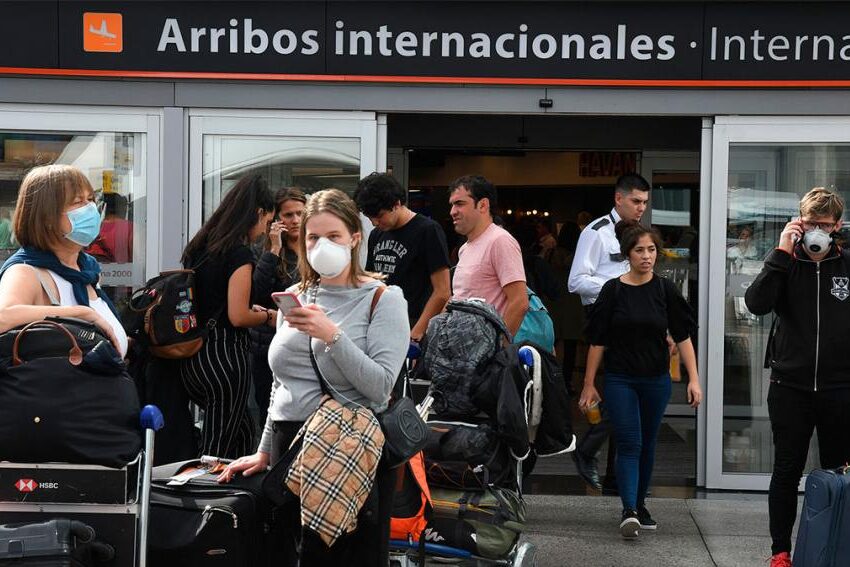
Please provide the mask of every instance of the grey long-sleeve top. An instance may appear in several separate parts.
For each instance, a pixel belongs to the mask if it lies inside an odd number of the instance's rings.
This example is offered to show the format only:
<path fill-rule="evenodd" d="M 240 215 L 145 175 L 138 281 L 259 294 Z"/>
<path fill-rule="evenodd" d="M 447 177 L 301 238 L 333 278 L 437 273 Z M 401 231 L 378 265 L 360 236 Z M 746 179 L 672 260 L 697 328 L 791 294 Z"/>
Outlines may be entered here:
<path fill-rule="evenodd" d="M 322 374 L 331 387 L 334 398 L 347 405 L 354 403 L 366 406 L 378 412 L 386 409 L 392 388 L 399 374 L 408 350 L 410 329 L 407 314 L 407 303 L 400 288 L 391 286 L 383 293 L 370 320 L 369 316 L 373 294 L 380 284 L 376 281 L 363 284 L 357 288 L 345 286 L 319 286 L 316 302 L 343 332 L 339 341 L 326 353 L 324 341 L 313 339 L 313 350 Z M 274 377 L 267 419 L 259 447 L 261 451 L 270 452 L 273 421 L 305 421 L 317 407 L 322 395 L 320 386 L 310 361 L 307 335 L 292 328 L 279 317 L 278 328 L 269 348 L 269 361 Z M 312 301 L 310 293 L 298 295 L 303 305 Z"/>

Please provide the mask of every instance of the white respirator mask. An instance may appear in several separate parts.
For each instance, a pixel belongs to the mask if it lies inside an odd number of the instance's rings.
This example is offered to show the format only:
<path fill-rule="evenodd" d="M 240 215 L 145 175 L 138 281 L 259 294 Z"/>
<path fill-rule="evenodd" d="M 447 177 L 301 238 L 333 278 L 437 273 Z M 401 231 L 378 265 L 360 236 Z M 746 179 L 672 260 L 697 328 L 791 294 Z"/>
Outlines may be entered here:
<path fill-rule="evenodd" d="M 307 260 L 311 267 L 323 277 L 329 278 L 333 278 L 341 274 L 351 262 L 351 256 L 352 244 L 340 244 L 332 241 L 325 237 L 321 237 L 307 254 Z"/>
<path fill-rule="evenodd" d="M 807 253 L 816 255 L 824 252 L 829 248 L 832 238 L 830 234 L 818 227 L 817 227 L 812 230 L 805 232 L 802 241 L 802 246 Z"/>

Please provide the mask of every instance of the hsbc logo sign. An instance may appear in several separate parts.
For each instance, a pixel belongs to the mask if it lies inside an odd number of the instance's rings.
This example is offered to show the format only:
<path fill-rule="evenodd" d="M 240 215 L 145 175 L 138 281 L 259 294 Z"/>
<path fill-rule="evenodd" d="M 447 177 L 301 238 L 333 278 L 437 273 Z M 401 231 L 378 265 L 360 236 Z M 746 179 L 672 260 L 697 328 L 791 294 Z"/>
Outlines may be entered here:
<path fill-rule="evenodd" d="M 19 479 L 15 484 L 16 489 L 20 492 L 25 493 L 33 492 L 38 486 L 36 482 L 32 479 Z"/>
<path fill-rule="evenodd" d="M 22 493 L 29 493 L 33 492 L 37 489 L 59 489 L 59 483 L 53 482 L 49 482 L 39 483 L 32 479 L 25 479 L 21 478 L 15 484 L 15 488 Z"/>

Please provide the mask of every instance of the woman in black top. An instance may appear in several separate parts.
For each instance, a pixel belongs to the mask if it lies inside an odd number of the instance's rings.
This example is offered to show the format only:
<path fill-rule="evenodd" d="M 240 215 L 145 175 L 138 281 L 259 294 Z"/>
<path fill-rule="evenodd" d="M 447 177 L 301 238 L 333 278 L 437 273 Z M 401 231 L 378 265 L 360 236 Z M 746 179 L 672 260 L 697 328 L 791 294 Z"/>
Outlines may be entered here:
<path fill-rule="evenodd" d="M 180 370 L 183 383 L 191 399 L 204 409 L 204 420 L 201 454 L 232 458 L 243 455 L 253 447 L 253 429 L 247 407 L 250 385 L 250 348 L 247 328 L 268 324 L 274 328 L 276 311 L 252 307 L 251 298 L 254 257 L 248 245 L 267 230 L 275 209 L 273 196 L 264 180 L 258 176 L 248 176 L 240 180 L 225 196 L 216 210 L 190 242 L 184 251 L 182 261 L 185 267 L 195 269 L 199 324 L 207 326 L 209 334 L 200 351 L 190 358 L 181 361 Z"/>
<path fill-rule="evenodd" d="M 622 254 L 629 260 L 630 270 L 622 276 L 606 282 L 591 310 L 587 328 L 589 347 L 584 384 L 579 405 L 583 410 L 601 399 L 594 382 L 603 354 L 605 378 L 604 391 L 609 416 L 615 430 L 616 450 L 616 472 L 623 509 L 620 532 L 626 538 L 637 537 L 639 528 L 656 529 L 657 525 L 645 507 L 645 498 L 653 468 L 656 440 L 671 391 L 669 363 L 668 331 L 678 347 L 689 377 L 688 402 L 696 409 L 702 397 L 691 336 L 695 336 L 695 326 L 690 308 L 673 283 L 652 273 L 660 246 L 659 237 L 649 229 L 633 221 L 620 221 L 615 228 Z"/>
<path fill-rule="evenodd" d="M 271 293 L 283 291 L 299 281 L 298 262 L 298 251 L 300 223 L 307 199 L 303 191 L 294 187 L 279 189 L 275 195 L 276 209 L 276 220 L 270 226 L 267 237 L 261 245 L 254 248 L 256 259 L 256 265 L 253 275 L 253 302 L 267 309 L 278 310 L 271 298 Z M 265 326 L 250 329 L 254 395 L 259 411 L 259 423 L 264 425 L 269 404 L 273 377 L 268 360 L 269 345 L 275 334 L 275 329 Z"/>

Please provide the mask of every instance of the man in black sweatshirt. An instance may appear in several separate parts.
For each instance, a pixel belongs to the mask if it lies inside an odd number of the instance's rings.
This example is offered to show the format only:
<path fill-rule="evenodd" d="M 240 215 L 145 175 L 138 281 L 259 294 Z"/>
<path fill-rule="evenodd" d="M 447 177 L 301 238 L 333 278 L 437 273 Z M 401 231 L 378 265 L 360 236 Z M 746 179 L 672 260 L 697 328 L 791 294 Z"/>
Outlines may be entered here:
<path fill-rule="evenodd" d="M 773 556 L 770 567 L 790 567 L 791 533 L 797 513 L 797 493 L 813 431 L 817 429 L 821 467 L 836 468 L 850 461 L 850 356 L 847 351 L 847 339 L 850 334 L 850 253 L 841 250 L 832 240 L 840 227 L 845 203 L 837 193 L 823 188 L 813 188 L 800 201 L 800 218 L 788 222 L 781 234 L 777 248 L 768 255 L 761 272 L 747 290 L 745 297 L 747 307 L 753 314 L 764 315 L 773 311 L 777 318 L 775 334 L 768 344 L 767 360 L 771 369 L 768 407 L 774 441 L 774 465 L 769 492 L 769 509 Z"/>

